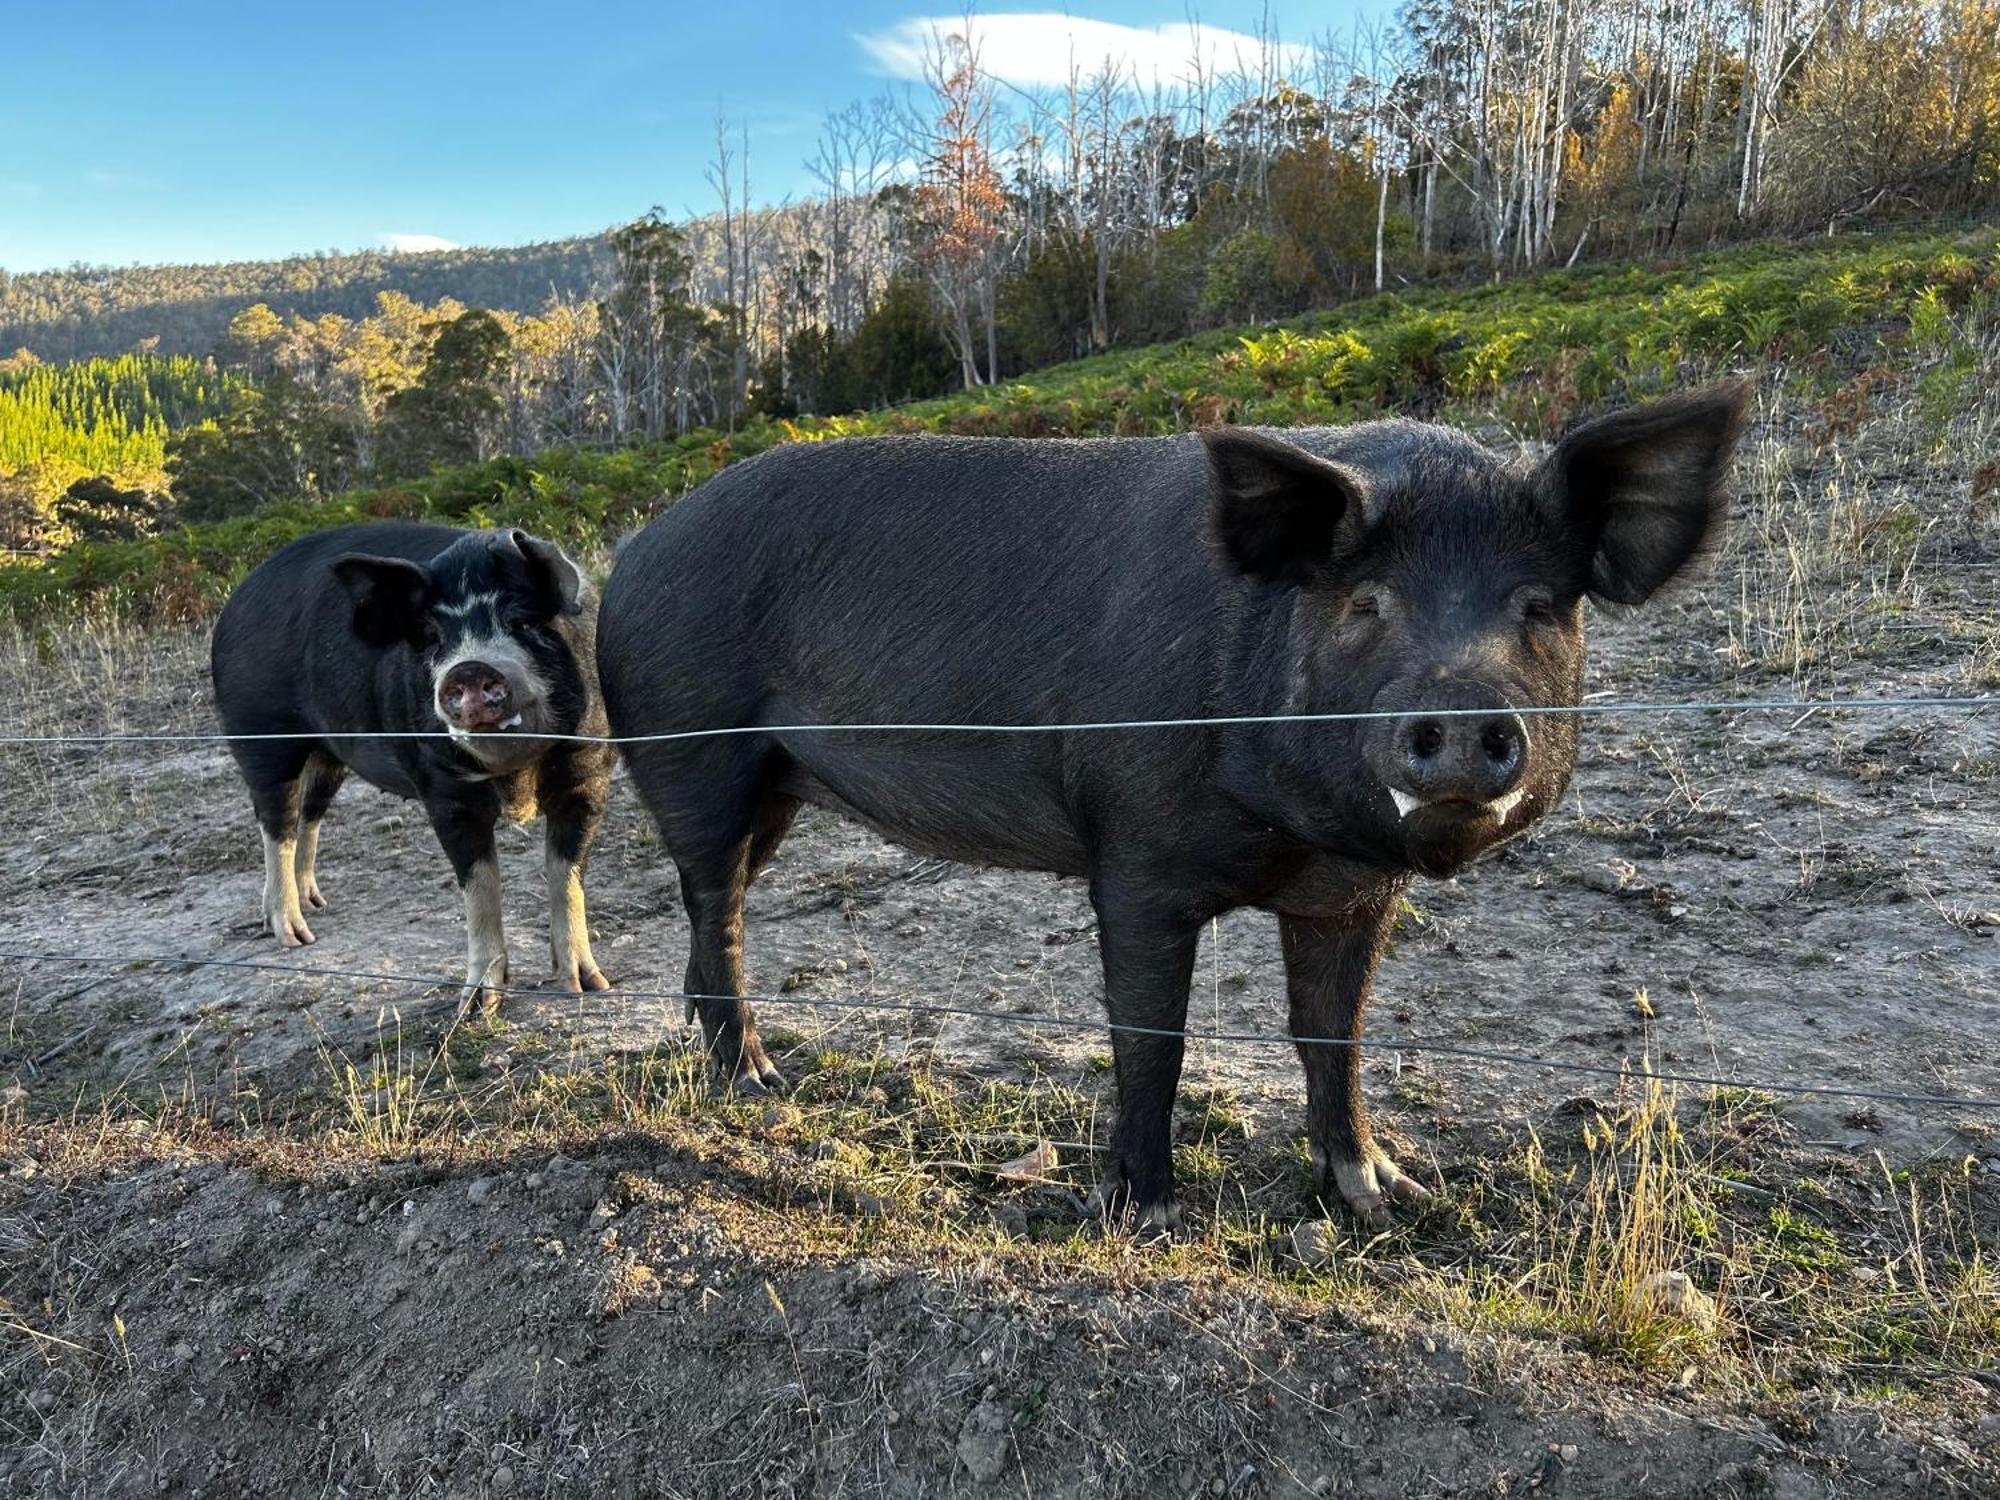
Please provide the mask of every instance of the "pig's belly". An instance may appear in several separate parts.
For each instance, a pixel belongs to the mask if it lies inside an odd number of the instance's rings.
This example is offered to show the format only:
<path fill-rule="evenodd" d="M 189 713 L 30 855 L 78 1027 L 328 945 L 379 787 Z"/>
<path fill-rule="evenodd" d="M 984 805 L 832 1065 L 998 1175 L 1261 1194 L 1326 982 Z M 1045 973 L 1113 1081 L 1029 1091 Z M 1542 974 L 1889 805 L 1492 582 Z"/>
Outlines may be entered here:
<path fill-rule="evenodd" d="M 837 734 L 789 736 L 784 745 L 790 761 L 778 784 L 786 793 L 857 818 L 893 842 L 928 855 L 966 863 L 995 865 L 1080 876 L 1090 873 L 1087 851 L 1063 796 L 1059 775 L 1039 764 L 1028 746 L 931 736 L 918 743 L 894 744 L 887 735 L 873 735 L 865 744 Z"/>

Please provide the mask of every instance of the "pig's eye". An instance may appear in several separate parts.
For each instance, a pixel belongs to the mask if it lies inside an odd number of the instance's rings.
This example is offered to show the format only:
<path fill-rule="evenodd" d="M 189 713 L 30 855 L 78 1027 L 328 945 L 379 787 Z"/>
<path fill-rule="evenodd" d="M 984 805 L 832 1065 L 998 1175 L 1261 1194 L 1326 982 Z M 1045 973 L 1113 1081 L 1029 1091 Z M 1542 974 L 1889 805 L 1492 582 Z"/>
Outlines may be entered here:
<path fill-rule="evenodd" d="M 1522 592 L 1519 597 L 1519 606 L 1524 620 L 1529 623 L 1551 623 L 1556 619 L 1554 597 L 1545 590 L 1531 589 Z"/>

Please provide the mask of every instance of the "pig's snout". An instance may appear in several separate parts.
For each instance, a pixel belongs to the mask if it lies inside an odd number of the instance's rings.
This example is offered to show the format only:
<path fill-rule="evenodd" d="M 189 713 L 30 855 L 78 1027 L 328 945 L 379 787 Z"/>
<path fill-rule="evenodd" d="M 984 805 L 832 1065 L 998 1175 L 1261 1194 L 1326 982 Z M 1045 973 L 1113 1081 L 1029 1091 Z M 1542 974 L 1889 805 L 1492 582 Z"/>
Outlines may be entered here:
<path fill-rule="evenodd" d="M 1516 788 L 1526 772 L 1527 732 L 1519 714 L 1498 712 L 1480 715 L 1411 715 L 1399 721 L 1395 732 L 1402 751 L 1401 768 L 1407 790 L 1422 801 L 1453 800 L 1483 804 L 1500 799 Z"/>
<path fill-rule="evenodd" d="M 1398 817 L 1407 818 L 1420 809 L 1433 809 L 1444 815 L 1506 816 L 1525 793 L 1523 789 L 1531 767 L 1532 744 L 1525 720 L 1495 687 L 1458 680 L 1436 681 L 1404 701 L 1398 717 L 1381 721 L 1365 742 L 1366 758 L 1388 792 Z"/>
<path fill-rule="evenodd" d="M 450 726 L 469 731 L 488 731 L 511 727 L 520 720 L 512 688 L 505 674 L 484 662 L 466 661 L 454 665 L 440 681 L 437 692 L 438 712 Z"/>

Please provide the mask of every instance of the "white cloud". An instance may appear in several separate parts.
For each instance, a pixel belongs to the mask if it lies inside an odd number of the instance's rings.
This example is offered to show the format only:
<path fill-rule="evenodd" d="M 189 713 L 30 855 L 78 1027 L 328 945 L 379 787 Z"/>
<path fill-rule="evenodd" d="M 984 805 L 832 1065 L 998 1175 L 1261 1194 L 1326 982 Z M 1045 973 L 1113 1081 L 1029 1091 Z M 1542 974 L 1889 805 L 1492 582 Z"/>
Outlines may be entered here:
<path fill-rule="evenodd" d="M 1150 26 L 1131 26 L 1054 13 L 975 14 L 970 23 L 983 73 L 1018 87 L 1063 86 L 1074 73 L 1084 80 L 1101 74 L 1107 65 L 1146 86 L 1190 81 L 1197 56 L 1211 73 L 1255 72 L 1264 43 L 1250 34 L 1180 22 Z M 967 29 L 964 16 L 914 17 L 856 38 L 878 70 L 898 79 L 920 80 L 939 40 Z M 1299 44 L 1279 44 L 1279 70 L 1296 70 L 1307 60 L 1309 49 Z"/>
<path fill-rule="evenodd" d="M 385 250 L 402 253 L 440 251 L 460 248 L 456 242 L 435 235 L 416 233 L 398 233 L 391 232 L 378 235 L 378 244 Z"/>

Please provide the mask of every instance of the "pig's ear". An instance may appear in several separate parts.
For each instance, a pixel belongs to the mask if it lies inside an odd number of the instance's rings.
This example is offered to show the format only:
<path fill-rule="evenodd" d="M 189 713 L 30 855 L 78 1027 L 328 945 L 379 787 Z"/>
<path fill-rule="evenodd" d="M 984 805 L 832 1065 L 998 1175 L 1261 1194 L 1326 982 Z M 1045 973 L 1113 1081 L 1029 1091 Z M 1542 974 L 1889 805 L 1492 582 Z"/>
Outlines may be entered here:
<path fill-rule="evenodd" d="M 419 637 L 430 588 L 430 577 L 422 567 L 407 560 L 346 553 L 334 559 L 330 568 L 354 601 L 354 629 L 370 645 L 381 649 L 399 642 L 413 642 Z"/>
<path fill-rule="evenodd" d="M 1313 455 L 1271 436 L 1241 429 L 1219 428 L 1203 432 L 1211 478 L 1210 522 L 1215 535 L 1234 566 L 1246 575 L 1267 580 L 1299 583 L 1309 581 L 1337 556 L 1357 544 L 1363 531 L 1366 480 L 1357 470 Z"/>
<path fill-rule="evenodd" d="M 1733 382 L 1641 405 L 1587 423 L 1566 435 L 1539 471 L 1537 482 L 1543 500 L 1564 517 L 1588 556 L 1586 588 L 1602 603 L 1642 604 L 1721 539 L 1727 503 L 1723 485 L 1751 392 L 1749 382 Z"/>
<path fill-rule="evenodd" d="M 554 607 L 551 612 L 572 615 L 580 612 L 584 583 L 580 569 L 558 546 L 516 528 L 510 534 L 513 543 L 527 561 L 531 572 Z"/>

